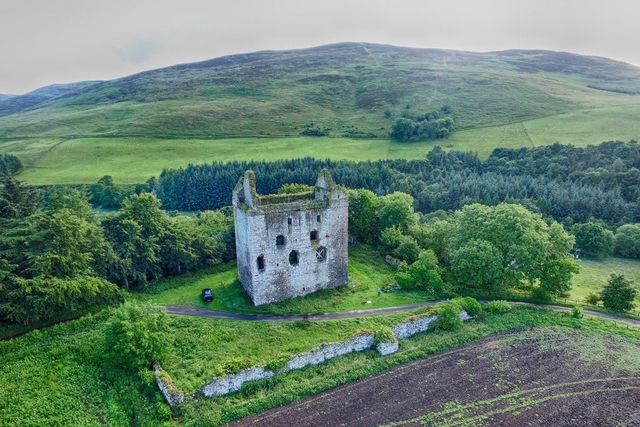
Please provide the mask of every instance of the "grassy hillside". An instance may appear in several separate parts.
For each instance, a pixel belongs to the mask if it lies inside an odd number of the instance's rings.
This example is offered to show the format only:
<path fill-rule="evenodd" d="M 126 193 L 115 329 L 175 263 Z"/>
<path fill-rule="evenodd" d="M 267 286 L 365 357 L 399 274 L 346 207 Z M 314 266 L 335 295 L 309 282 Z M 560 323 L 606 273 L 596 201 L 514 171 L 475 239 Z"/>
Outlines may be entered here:
<path fill-rule="evenodd" d="M 390 140 L 366 139 L 297 137 L 287 138 L 236 138 L 214 139 L 163 139 L 132 137 L 120 138 L 41 139 L 21 142 L 24 149 L 17 154 L 20 158 L 33 157 L 39 149 L 42 155 L 34 165 L 21 173 L 19 178 L 35 185 L 93 183 L 106 174 L 113 176 L 119 184 L 127 184 L 145 182 L 152 176 L 158 176 L 164 168 L 176 168 L 188 165 L 215 161 L 272 160 L 310 156 L 320 158 L 355 160 L 374 160 L 384 158 L 422 158 L 434 145 L 433 140 L 405 145 Z"/>
<path fill-rule="evenodd" d="M 28 110 L 51 100 L 58 99 L 66 96 L 70 96 L 76 91 L 90 86 L 98 82 L 96 81 L 84 81 L 67 84 L 55 84 L 40 88 L 24 95 L 0 95 L 0 117 Z"/>
<path fill-rule="evenodd" d="M 640 100 L 635 94 L 640 86 L 640 68 L 608 59 L 545 51 L 516 51 L 477 53 L 430 49 L 418 49 L 358 43 L 346 43 L 301 50 L 236 55 L 193 64 L 180 65 L 84 86 L 0 118 L 0 151 L 19 155 L 25 164 L 48 170 L 54 167 L 66 181 L 58 181 L 55 176 L 26 173 L 24 178 L 37 183 L 82 182 L 127 168 L 127 161 L 141 169 L 136 177 L 123 176 L 126 181 L 157 175 L 164 166 L 234 158 L 284 158 L 311 154 L 321 157 L 366 159 L 421 156 L 433 145 L 425 144 L 394 145 L 387 142 L 391 122 L 402 115 L 416 116 L 447 105 L 458 129 L 440 145 L 461 149 L 474 149 L 487 156 L 493 147 L 569 142 L 581 145 L 606 140 L 640 138 L 640 127 L 635 119 L 640 113 Z M 96 136 L 105 140 L 101 146 L 120 144 L 118 150 L 101 152 L 109 159 L 106 166 L 99 162 L 77 166 L 95 172 L 91 178 L 66 168 L 68 153 L 55 153 L 73 144 L 55 145 L 65 139 L 84 142 L 73 146 L 96 144 Z M 307 128 L 323 129 L 331 139 L 308 139 L 287 144 L 282 138 L 297 137 Z M 128 152 L 131 138 L 145 138 L 145 156 Z M 258 139 L 269 149 L 256 151 L 247 141 Z M 355 138 L 350 152 L 344 153 L 345 138 Z M 24 97 L 0 101 L 0 116 L 4 107 Z M 223 140 L 211 153 L 213 144 L 198 140 Z M 165 155 L 168 147 L 181 154 Z M 87 160 L 86 153 L 78 152 L 77 157 Z"/>
<path fill-rule="evenodd" d="M 624 87 L 631 91 L 640 86 L 640 68 L 606 59 L 543 51 L 510 51 L 485 54 L 431 49 L 414 49 L 380 45 L 348 43 L 294 51 L 264 52 L 226 57 L 200 63 L 181 65 L 147 72 L 120 79 L 94 84 L 50 102 L 38 109 L 0 119 L 0 137 L 117 134 L 159 136 L 186 136 L 213 137 L 263 135 L 280 136 L 297 134 L 310 123 L 331 129 L 331 135 L 387 135 L 379 128 L 388 126 L 390 120 L 382 114 L 386 108 L 396 117 L 404 112 L 418 114 L 449 105 L 460 129 L 520 121 L 578 109 L 625 104 L 636 100 L 631 95 L 588 87 Z"/>

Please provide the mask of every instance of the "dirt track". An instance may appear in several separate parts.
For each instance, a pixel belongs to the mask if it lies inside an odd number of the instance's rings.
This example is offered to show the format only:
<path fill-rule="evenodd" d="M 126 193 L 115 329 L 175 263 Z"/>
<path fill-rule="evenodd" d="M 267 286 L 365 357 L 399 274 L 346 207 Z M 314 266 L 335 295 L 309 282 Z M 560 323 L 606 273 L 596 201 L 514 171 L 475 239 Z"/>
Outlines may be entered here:
<path fill-rule="evenodd" d="M 379 315 L 389 314 L 413 310 L 420 307 L 434 305 L 438 302 L 423 303 L 400 306 L 350 311 L 304 314 L 279 315 L 238 313 L 183 306 L 165 306 L 168 313 L 172 314 L 202 317 L 226 319 L 252 321 L 267 321 L 271 322 L 286 321 L 294 321 L 306 319 L 316 321 L 321 320 L 338 319 Z M 636 326 L 640 326 L 640 321 L 620 316 L 612 315 L 589 310 L 584 310 L 584 314 L 588 316 L 603 318 Z M 529 306 L 534 307 L 545 308 L 558 311 L 571 311 L 571 308 L 560 306 L 528 303 L 522 302 L 511 302 L 512 305 Z"/>

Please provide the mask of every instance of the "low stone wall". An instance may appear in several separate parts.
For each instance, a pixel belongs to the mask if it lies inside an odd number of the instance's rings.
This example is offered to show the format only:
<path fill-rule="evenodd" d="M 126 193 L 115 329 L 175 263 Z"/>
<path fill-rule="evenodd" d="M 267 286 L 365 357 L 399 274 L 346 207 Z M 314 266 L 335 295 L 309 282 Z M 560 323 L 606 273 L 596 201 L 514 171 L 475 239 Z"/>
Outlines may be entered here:
<path fill-rule="evenodd" d="M 394 334 L 397 339 L 404 339 L 421 332 L 427 331 L 430 325 L 437 321 L 438 317 L 436 316 L 427 316 L 423 317 L 418 317 L 414 319 L 404 322 L 391 328 Z"/>
<path fill-rule="evenodd" d="M 399 343 L 396 341 L 383 341 L 378 344 L 377 343 L 376 349 L 380 355 L 384 356 L 395 353 L 399 348 Z"/>
<path fill-rule="evenodd" d="M 245 382 L 269 378 L 311 365 L 317 365 L 333 358 L 353 352 L 359 352 L 372 348 L 374 344 L 374 333 L 361 333 L 344 342 L 324 344 L 308 352 L 295 355 L 291 357 L 284 367 L 276 372 L 267 369 L 263 366 L 252 367 L 234 374 L 229 374 L 214 378 L 209 382 L 200 388 L 200 392 L 206 397 L 222 396 L 239 390 Z M 391 328 L 397 339 L 404 339 L 421 332 L 427 331 L 429 327 L 437 320 L 437 316 L 425 316 L 412 319 L 395 326 Z M 375 347 L 382 356 L 394 353 L 398 350 L 399 346 L 398 342 L 385 341 L 380 343 Z M 459 315 L 464 322 L 472 318 L 463 310 Z"/>
<path fill-rule="evenodd" d="M 353 352 L 358 352 L 363 351 L 372 347 L 374 339 L 374 333 L 362 334 L 357 335 L 343 343 L 338 343 L 324 344 L 318 348 L 314 348 L 311 352 L 294 355 L 285 366 L 285 367 L 278 371 L 278 374 L 284 373 L 311 365 L 317 365 L 327 360 Z"/>
<path fill-rule="evenodd" d="M 199 389 L 205 397 L 222 396 L 239 390 L 245 382 L 261 380 L 275 376 L 274 372 L 267 369 L 263 366 L 262 366 L 248 368 L 235 374 L 224 375 L 220 377 L 216 377 Z"/>
<path fill-rule="evenodd" d="M 158 363 L 154 363 L 153 366 L 155 376 L 157 384 L 166 401 L 171 407 L 184 401 L 184 394 L 179 391 L 173 384 L 170 378 L 162 369 Z"/>
<path fill-rule="evenodd" d="M 310 365 L 318 365 L 330 359 L 353 352 L 358 352 L 372 347 L 374 338 L 374 333 L 357 335 L 345 342 L 337 343 L 324 344 L 320 347 L 312 349 L 309 353 L 303 353 L 292 356 L 284 367 L 276 372 L 267 369 L 263 366 L 253 367 L 246 369 L 235 374 L 230 374 L 215 378 L 200 388 L 200 392 L 207 397 L 222 396 L 239 390 L 245 382 L 265 379 L 294 370 L 303 368 Z"/>

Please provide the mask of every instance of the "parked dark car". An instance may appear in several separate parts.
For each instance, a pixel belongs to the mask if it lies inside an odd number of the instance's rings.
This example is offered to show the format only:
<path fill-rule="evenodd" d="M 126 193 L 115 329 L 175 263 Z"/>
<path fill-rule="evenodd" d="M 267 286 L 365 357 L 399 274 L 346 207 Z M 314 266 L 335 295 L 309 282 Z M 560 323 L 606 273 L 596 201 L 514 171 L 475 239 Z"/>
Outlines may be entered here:
<path fill-rule="evenodd" d="M 210 288 L 206 288 L 202 290 L 202 297 L 205 302 L 208 302 L 213 301 L 213 294 L 211 289 Z"/>

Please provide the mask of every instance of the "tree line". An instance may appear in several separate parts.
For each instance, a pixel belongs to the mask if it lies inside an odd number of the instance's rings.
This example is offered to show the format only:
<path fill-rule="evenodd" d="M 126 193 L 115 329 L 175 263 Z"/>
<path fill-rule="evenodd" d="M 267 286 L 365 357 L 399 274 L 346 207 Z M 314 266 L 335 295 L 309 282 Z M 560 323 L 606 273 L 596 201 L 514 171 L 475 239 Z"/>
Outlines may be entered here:
<path fill-rule="evenodd" d="M 592 218 L 603 221 L 610 227 L 640 221 L 640 149 L 635 141 L 625 142 L 616 141 L 583 148 L 557 144 L 543 147 L 514 149 L 497 149 L 483 162 L 473 152 L 446 151 L 437 146 L 421 160 L 384 160 L 359 162 L 323 160 L 307 158 L 269 162 L 258 161 L 203 164 L 177 169 L 165 169 L 152 184 L 153 190 L 162 201 L 163 207 L 170 210 L 195 211 L 220 208 L 230 204 L 232 188 L 247 168 L 256 172 L 258 192 L 272 195 L 282 184 L 294 182 L 312 185 L 322 167 L 330 169 L 336 182 L 350 188 L 367 188 L 379 196 L 399 191 L 412 195 L 417 211 L 425 214 L 439 210 L 455 210 L 474 203 L 493 205 L 505 202 L 522 204 L 533 211 L 565 224 L 582 223 Z"/>

